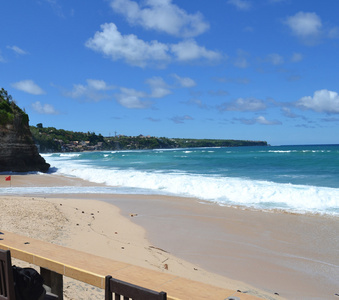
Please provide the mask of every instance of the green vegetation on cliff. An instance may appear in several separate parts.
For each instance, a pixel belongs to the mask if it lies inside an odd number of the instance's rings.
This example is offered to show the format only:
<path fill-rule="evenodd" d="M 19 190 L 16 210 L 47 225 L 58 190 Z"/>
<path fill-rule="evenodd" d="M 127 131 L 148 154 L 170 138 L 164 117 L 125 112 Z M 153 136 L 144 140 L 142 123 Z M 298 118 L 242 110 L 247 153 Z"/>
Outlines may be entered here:
<path fill-rule="evenodd" d="M 22 110 L 17 106 L 12 98 L 5 89 L 1 88 L 0 93 L 0 125 L 4 126 L 7 125 L 28 125 L 28 115 Z"/>
<path fill-rule="evenodd" d="M 39 153 L 32 136 L 29 125 L 29 119 L 27 114 L 22 109 L 17 106 L 11 96 L 2 88 L 0 91 L 0 172 L 27 172 L 34 171 L 47 172 L 50 166 L 39 154 Z"/>
<path fill-rule="evenodd" d="M 105 150 L 131 150 L 154 149 L 188 148 L 197 147 L 227 147 L 250 146 L 267 146 L 267 142 L 261 141 L 228 140 L 210 139 L 184 139 L 174 138 L 143 136 L 144 135 L 134 136 L 126 136 L 122 135 L 111 137 L 103 137 L 101 134 L 97 135 L 93 132 L 88 132 L 86 133 L 69 131 L 52 127 L 48 127 L 44 128 L 40 122 L 38 125 L 30 127 L 33 137 L 41 152 L 75 152 L 82 151 Z"/>

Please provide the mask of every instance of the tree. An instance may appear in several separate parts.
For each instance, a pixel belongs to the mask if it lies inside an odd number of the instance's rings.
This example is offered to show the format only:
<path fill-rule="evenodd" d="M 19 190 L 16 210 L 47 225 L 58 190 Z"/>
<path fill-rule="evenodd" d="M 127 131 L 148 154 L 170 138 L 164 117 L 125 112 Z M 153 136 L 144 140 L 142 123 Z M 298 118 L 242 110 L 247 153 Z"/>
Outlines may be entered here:
<path fill-rule="evenodd" d="M 7 94 L 9 93 L 3 88 L 1 88 L 0 93 L 0 100 L 4 100 L 9 104 L 13 101 L 12 96 Z"/>

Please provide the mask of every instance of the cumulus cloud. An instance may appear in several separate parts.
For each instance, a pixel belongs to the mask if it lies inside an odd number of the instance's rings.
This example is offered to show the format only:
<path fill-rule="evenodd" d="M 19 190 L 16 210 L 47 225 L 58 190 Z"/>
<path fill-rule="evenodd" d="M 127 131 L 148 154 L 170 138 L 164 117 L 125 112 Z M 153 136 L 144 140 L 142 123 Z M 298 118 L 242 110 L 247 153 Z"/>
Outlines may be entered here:
<path fill-rule="evenodd" d="M 138 38 L 134 34 L 126 35 L 122 35 L 117 29 L 116 25 L 113 23 L 107 23 L 100 26 L 103 31 L 96 32 L 93 38 L 90 38 L 85 45 L 89 48 L 95 51 L 100 52 L 114 60 L 124 59 L 129 64 L 141 67 L 145 67 L 147 62 L 158 62 L 156 61 L 164 62 L 168 61 L 170 58 L 167 52 L 169 47 L 165 44 L 154 41 L 148 43 Z"/>
<path fill-rule="evenodd" d="M 188 115 L 183 115 L 185 116 L 176 116 L 170 119 L 175 123 L 178 124 L 184 123 L 185 121 L 189 121 L 194 119 L 192 117 Z"/>
<path fill-rule="evenodd" d="M 174 36 L 185 37 L 193 37 L 203 33 L 209 29 L 209 24 L 204 19 L 203 15 L 199 12 L 193 14 L 189 14 L 184 10 L 173 4 L 171 0 L 146 0 L 141 3 L 129 0 L 111 0 L 111 6 L 114 11 L 125 16 L 128 22 L 133 25 L 139 25 L 146 29 L 151 29 L 166 33 Z"/>
<path fill-rule="evenodd" d="M 7 48 L 13 50 L 16 54 L 20 55 L 24 55 L 28 54 L 27 52 L 20 48 L 14 45 L 12 46 L 7 46 Z"/>
<path fill-rule="evenodd" d="M 276 120 L 267 120 L 264 116 L 260 116 L 255 119 L 258 124 L 267 125 L 281 125 L 282 123 L 280 121 Z"/>
<path fill-rule="evenodd" d="M 196 86 L 196 82 L 192 79 L 188 77 L 181 77 L 176 74 L 171 75 L 175 78 L 182 87 L 188 88 Z"/>
<path fill-rule="evenodd" d="M 234 101 L 230 103 L 225 103 L 221 105 L 218 107 L 219 111 L 243 111 L 241 112 L 250 111 L 257 111 L 264 110 L 266 109 L 266 105 L 262 100 L 254 98 L 239 98 Z"/>
<path fill-rule="evenodd" d="M 107 90 L 115 88 L 112 86 L 108 86 L 105 81 L 101 80 L 93 79 L 87 79 L 88 87 L 97 90 Z"/>
<path fill-rule="evenodd" d="M 115 61 L 120 59 L 125 60 L 128 64 L 140 67 L 145 67 L 148 65 L 155 65 L 159 67 L 163 67 L 171 61 L 175 60 L 184 62 L 201 59 L 205 59 L 211 61 L 222 58 L 221 54 L 215 51 L 208 50 L 204 47 L 200 46 L 192 39 L 183 41 L 176 44 L 165 44 L 154 40 L 150 42 L 146 42 L 140 39 L 135 35 L 122 35 L 118 30 L 114 23 L 108 23 L 101 25 L 101 31 L 96 32 L 93 38 L 90 38 L 85 44 L 85 46 L 93 50 L 101 53 Z"/>
<path fill-rule="evenodd" d="M 154 77 L 144 81 L 150 86 L 151 92 L 147 93 L 142 91 L 136 91 L 138 90 L 122 87 L 120 87 L 120 93 L 114 95 L 119 104 L 127 108 L 132 109 L 142 109 L 149 108 L 154 103 L 148 99 L 157 98 L 162 98 L 170 94 L 171 94 L 171 89 L 164 80 L 160 77 Z"/>
<path fill-rule="evenodd" d="M 40 103 L 42 102 L 39 101 L 32 103 L 32 107 L 37 113 L 42 114 L 54 115 L 59 113 L 59 112 L 55 110 L 55 109 L 52 105 L 48 104 L 42 104 Z"/>
<path fill-rule="evenodd" d="M 307 96 L 303 97 L 296 102 L 296 106 L 302 109 L 307 109 L 315 111 L 315 112 L 333 114 L 339 114 L 339 96 L 337 92 L 326 90 L 328 89 L 325 89 L 321 90 L 315 91 L 313 97 L 311 96 Z"/>
<path fill-rule="evenodd" d="M 12 84 L 12 87 L 30 94 L 37 95 L 45 94 L 45 92 L 36 84 L 35 84 L 33 80 L 23 80 Z"/>
<path fill-rule="evenodd" d="M 197 44 L 195 40 L 189 39 L 191 40 L 187 40 L 177 43 L 179 44 L 172 44 L 171 46 L 171 50 L 175 56 L 177 60 L 182 61 L 188 61 L 195 60 L 203 58 L 208 60 L 209 61 L 213 61 L 218 60 L 222 58 L 222 55 L 218 52 L 210 50 L 208 50 L 204 47 Z"/>
<path fill-rule="evenodd" d="M 237 9 L 245 11 L 250 9 L 251 7 L 251 3 L 249 1 L 241 0 L 228 0 L 228 2 L 227 3 L 232 5 L 236 7 Z"/>
<path fill-rule="evenodd" d="M 322 30 L 322 22 L 320 18 L 316 13 L 306 12 L 299 12 L 293 16 L 288 17 L 285 21 L 285 23 L 290 29 L 294 35 L 295 35 L 307 44 L 313 44 L 317 42 L 321 34 Z"/>
<path fill-rule="evenodd" d="M 66 96 L 73 98 L 85 98 L 89 100 L 98 101 L 108 97 L 105 93 L 105 91 L 111 90 L 117 88 L 114 86 L 107 85 L 105 81 L 101 80 L 93 79 L 88 79 L 86 80 L 87 84 L 86 85 L 80 84 L 74 84 L 72 90 L 65 93 Z"/>
<path fill-rule="evenodd" d="M 298 12 L 296 15 L 289 17 L 286 19 L 286 23 L 290 28 L 294 34 L 301 37 L 305 37 L 319 35 L 322 27 L 322 23 L 320 18 L 316 13 L 312 13 Z"/>
<path fill-rule="evenodd" d="M 317 14 L 313 12 L 303 12 L 301 11 L 294 15 L 286 18 L 284 22 L 290 29 L 293 34 L 298 37 L 301 41 L 307 45 L 312 46 L 318 43 L 321 39 L 326 38 L 335 39 L 339 38 L 339 26 L 332 27 L 328 24 L 323 25 L 321 18 Z"/>
<path fill-rule="evenodd" d="M 286 107 L 282 107 L 281 110 L 283 113 L 283 115 L 289 118 L 296 118 L 301 117 L 292 112 L 290 108 Z"/>
<path fill-rule="evenodd" d="M 132 109 L 142 109 L 150 107 L 152 103 L 148 100 L 144 100 L 142 99 L 147 97 L 147 94 L 143 92 L 132 89 L 121 87 L 120 89 L 120 93 L 116 95 L 116 100 L 117 98 L 118 103 L 127 108 Z"/>
<path fill-rule="evenodd" d="M 147 80 L 146 79 L 146 83 L 150 85 L 151 89 L 151 94 L 147 97 L 154 98 L 163 98 L 163 97 L 168 95 L 171 94 L 170 88 L 169 87 L 161 77 L 154 77 Z"/>

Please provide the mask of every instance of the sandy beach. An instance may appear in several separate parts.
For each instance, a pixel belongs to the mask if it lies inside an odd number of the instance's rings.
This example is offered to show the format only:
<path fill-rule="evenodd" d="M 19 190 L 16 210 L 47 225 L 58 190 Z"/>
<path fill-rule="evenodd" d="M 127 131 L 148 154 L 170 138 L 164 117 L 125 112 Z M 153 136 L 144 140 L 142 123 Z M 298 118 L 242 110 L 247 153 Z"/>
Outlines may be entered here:
<path fill-rule="evenodd" d="M 47 195 L 0 196 L 0 231 L 5 230 L 121 261 L 230 289 L 241 290 L 266 299 L 338 299 L 339 265 L 338 245 L 339 221 L 336 217 L 314 215 L 299 215 L 280 212 L 264 212 L 225 207 L 195 199 L 142 195 L 65 194 L 61 195 Z M 81 180 L 54 175 L 13 175 L 12 186 L 86 186 L 94 184 Z M 102 299 L 103 291 L 69 280 L 65 282 L 65 299 Z M 0 175 L 1 188 L 9 185 L 4 180 L 5 175 Z"/>

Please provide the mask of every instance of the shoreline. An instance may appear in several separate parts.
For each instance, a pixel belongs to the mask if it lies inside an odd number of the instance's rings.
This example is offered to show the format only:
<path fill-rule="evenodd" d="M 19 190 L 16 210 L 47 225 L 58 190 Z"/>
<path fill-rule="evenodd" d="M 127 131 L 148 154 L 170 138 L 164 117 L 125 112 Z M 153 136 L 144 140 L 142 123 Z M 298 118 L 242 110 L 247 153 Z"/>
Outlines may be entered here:
<path fill-rule="evenodd" d="M 84 195 L 80 194 L 56 195 L 45 194 L 41 199 L 54 203 L 61 202 L 63 210 L 71 201 L 75 205 L 97 205 L 101 202 L 114 207 L 116 214 L 120 215 L 129 223 L 136 224 L 145 244 L 138 242 L 138 249 L 149 249 L 150 245 L 162 255 L 148 265 L 162 264 L 155 267 L 162 271 L 184 273 L 184 277 L 199 281 L 205 281 L 211 284 L 225 287 L 225 281 L 232 285 L 233 289 L 250 289 L 255 293 L 265 294 L 272 299 L 278 297 L 274 293 L 289 299 L 333 299 L 339 291 L 336 287 L 336 283 L 339 278 L 339 261 L 335 245 L 338 245 L 339 219 L 335 217 L 290 214 L 286 213 L 257 211 L 219 206 L 196 199 L 153 195 L 110 195 L 96 194 Z M 45 186 L 82 186 L 101 186 L 78 179 L 49 174 L 39 175 L 15 175 L 16 186 L 35 186 L 39 184 Z M 78 241 L 76 245 L 94 252 L 91 245 Z M 131 254 L 128 261 L 137 264 Z M 174 261 L 183 269 L 176 269 Z M 31 195 L 35 198 L 41 198 L 41 195 Z M 172 255 L 164 259 L 164 254 Z M 332 283 L 326 275 L 332 277 Z M 82 226 L 75 226 L 78 231 Z M 128 239 L 137 240 L 136 236 Z M 10 198 L 17 196 L 0 196 Z M 190 274 L 186 273 L 187 269 L 191 270 Z M 168 269 L 162 269 L 166 264 Z M 131 253 L 139 252 L 134 249 Z M 75 236 L 83 234 L 78 232 Z"/>

